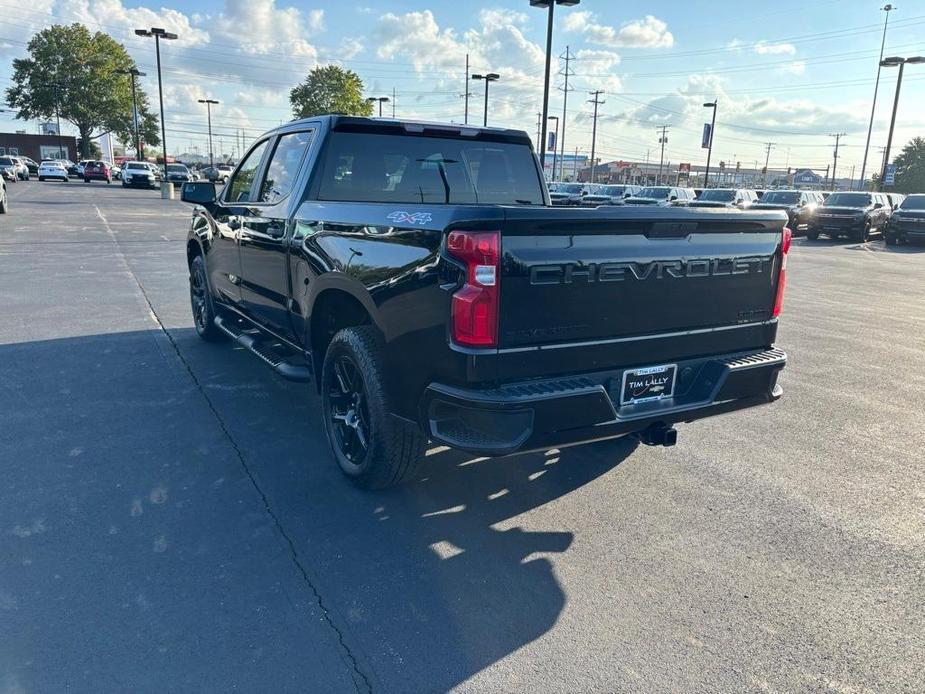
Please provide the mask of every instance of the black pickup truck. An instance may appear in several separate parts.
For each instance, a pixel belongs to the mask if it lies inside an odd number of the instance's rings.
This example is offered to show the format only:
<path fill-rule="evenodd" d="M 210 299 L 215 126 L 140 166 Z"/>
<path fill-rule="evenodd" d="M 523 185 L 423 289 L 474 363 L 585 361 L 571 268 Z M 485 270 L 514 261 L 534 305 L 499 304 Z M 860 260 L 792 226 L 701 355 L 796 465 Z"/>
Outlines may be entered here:
<path fill-rule="evenodd" d="M 522 131 L 339 116 L 293 121 L 259 138 L 219 194 L 211 182 L 183 183 L 181 199 L 196 204 L 186 246 L 194 326 L 203 339 L 230 336 L 286 378 L 315 383 L 320 390 L 323 421 L 335 459 L 345 474 L 365 488 L 387 487 L 411 476 L 429 441 L 488 456 L 630 435 L 652 445 L 673 445 L 677 424 L 773 401 L 782 395 L 776 379 L 787 357 L 774 347 L 790 238 L 783 213 L 657 207 L 553 208 L 528 136 Z"/>

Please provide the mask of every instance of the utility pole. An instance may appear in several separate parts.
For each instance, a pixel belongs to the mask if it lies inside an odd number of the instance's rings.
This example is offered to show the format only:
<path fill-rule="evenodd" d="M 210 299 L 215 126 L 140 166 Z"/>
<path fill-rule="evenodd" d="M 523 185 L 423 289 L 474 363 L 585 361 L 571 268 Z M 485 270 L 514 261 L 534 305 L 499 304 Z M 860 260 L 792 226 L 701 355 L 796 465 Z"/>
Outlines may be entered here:
<path fill-rule="evenodd" d="M 212 99 L 199 99 L 197 103 L 202 103 L 206 104 L 208 117 L 208 126 L 210 166 L 214 166 L 213 147 L 211 117 L 211 105 L 220 103 L 216 100 Z"/>
<path fill-rule="evenodd" d="M 464 113 L 464 124 L 468 124 L 468 111 L 470 91 L 469 90 L 469 81 L 470 77 L 469 66 L 469 55 L 467 52 L 466 57 L 465 84 L 464 95 L 465 110 Z"/>
<path fill-rule="evenodd" d="M 575 153 L 575 157 L 573 161 L 573 179 L 577 181 L 578 175 L 577 177 L 578 167 L 578 158 L 579 150 L 576 146 Z"/>
<path fill-rule="evenodd" d="M 832 173 L 833 189 L 836 178 L 836 171 L 837 167 L 838 153 L 840 138 L 846 136 L 847 133 L 843 132 L 838 133 L 830 134 L 828 135 L 835 138 L 835 147 L 834 151 Z"/>
<path fill-rule="evenodd" d="M 607 103 L 599 99 L 600 95 L 604 93 L 603 90 L 596 90 L 588 93 L 593 96 L 593 99 L 587 101 L 594 104 L 594 109 L 592 135 L 591 160 L 590 182 L 594 184 L 595 176 L 596 161 L 595 157 L 596 137 L 596 127 L 598 115 L 598 106 Z"/>
<path fill-rule="evenodd" d="M 766 142 L 766 152 L 765 175 L 765 186 L 767 188 L 769 180 L 769 158 L 771 149 L 777 144 L 772 142 Z"/>
<path fill-rule="evenodd" d="M 710 164 L 712 152 L 712 146 L 715 127 L 718 98 L 712 102 L 703 104 L 703 108 L 712 108 L 712 117 L 707 145 L 708 151 L 704 177 L 704 188 L 709 188 L 709 180 Z"/>
<path fill-rule="evenodd" d="M 667 131 L 670 126 L 664 125 L 657 128 L 657 131 L 662 131 L 658 141 L 661 147 L 661 153 L 657 179 L 656 184 L 660 184 L 662 179 L 662 173 L 664 162 L 664 153 L 665 145 L 668 141 L 667 136 Z"/>
<path fill-rule="evenodd" d="M 540 139 L 541 135 L 541 125 L 542 113 L 537 111 L 537 136 L 536 140 L 537 146 L 537 150 L 539 150 Z M 540 163 L 544 166 L 544 161 Z"/>
<path fill-rule="evenodd" d="M 565 54 L 559 57 L 565 61 L 564 70 L 560 70 L 559 74 L 564 77 L 564 86 L 559 88 L 563 93 L 563 108 L 561 122 L 560 159 L 560 178 L 564 178 L 563 168 L 564 164 L 565 144 L 565 137 L 567 114 L 567 104 L 568 92 L 571 91 L 569 87 L 569 76 L 573 74 L 570 68 L 570 60 L 573 58 L 570 54 L 570 47 L 567 45 Z M 553 178 L 555 181 L 555 171 L 553 171 Z"/>
<path fill-rule="evenodd" d="M 885 18 L 881 44 L 881 48 L 875 85 L 868 132 L 863 157 L 859 185 L 859 190 L 861 190 L 864 184 L 867 160 L 875 114 L 876 105 L 879 82 L 882 65 L 886 34 L 889 16 L 889 13 L 896 8 L 889 3 L 880 9 L 886 13 Z"/>
<path fill-rule="evenodd" d="M 396 106 L 395 102 L 396 96 L 396 90 L 394 86 L 392 91 L 393 91 L 391 103 L 392 109 L 392 118 L 394 119 L 396 115 Z"/>

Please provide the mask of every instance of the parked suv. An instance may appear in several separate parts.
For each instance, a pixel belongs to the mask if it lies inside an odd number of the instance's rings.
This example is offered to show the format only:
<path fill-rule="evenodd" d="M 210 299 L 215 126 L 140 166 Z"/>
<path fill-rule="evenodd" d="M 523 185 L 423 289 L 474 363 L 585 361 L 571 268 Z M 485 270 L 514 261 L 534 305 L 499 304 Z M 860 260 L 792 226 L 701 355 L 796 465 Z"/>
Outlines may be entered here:
<path fill-rule="evenodd" d="M 671 206 L 688 205 L 696 199 L 696 192 L 691 188 L 660 186 L 644 187 L 635 195 L 623 201 L 628 205 L 650 205 Z"/>
<path fill-rule="evenodd" d="M 898 209 L 894 210 L 884 233 L 885 242 L 889 245 L 896 245 L 901 242 L 920 241 L 925 241 L 925 194 L 914 194 L 906 197 L 900 204 Z"/>
<path fill-rule="evenodd" d="M 110 185 L 112 181 L 112 173 L 110 167 L 106 162 L 100 161 L 88 160 L 83 163 L 83 179 L 85 183 L 89 183 L 93 180 L 101 180 Z"/>
<path fill-rule="evenodd" d="M 771 190 L 764 193 L 753 207 L 755 209 L 769 209 L 786 211 L 788 215 L 788 224 L 794 234 L 807 231 L 817 210 L 823 203 L 825 199 L 824 194 L 818 191 L 778 190 Z"/>
<path fill-rule="evenodd" d="M 549 188 L 549 193 L 551 204 L 557 206 L 579 206 L 584 196 L 590 194 L 598 188 L 585 183 L 552 183 Z"/>
<path fill-rule="evenodd" d="M 635 185 L 600 185 L 598 189 L 589 193 L 582 198 L 581 205 L 584 206 L 594 207 L 602 205 L 623 205 L 625 199 L 638 193 L 642 187 Z"/>
<path fill-rule="evenodd" d="M 157 179 L 154 166 L 147 162 L 131 161 L 124 164 L 122 176 L 122 187 L 137 186 L 142 186 L 151 188 L 155 188 Z"/>
<path fill-rule="evenodd" d="M 756 203 L 758 199 L 757 193 L 753 190 L 747 189 L 706 189 L 699 194 L 696 200 L 689 203 L 690 207 L 729 207 L 742 209 L 750 207 Z"/>
<path fill-rule="evenodd" d="M 814 240 L 824 233 L 834 239 L 845 235 L 857 242 L 867 242 L 872 233 L 884 231 L 890 219 L 891 213 L 891 206 L 885 194 L 881 193 L 853 192 L 836 192 L 831 194 L 817 210 L 807 233 L 807 238 Z"/>

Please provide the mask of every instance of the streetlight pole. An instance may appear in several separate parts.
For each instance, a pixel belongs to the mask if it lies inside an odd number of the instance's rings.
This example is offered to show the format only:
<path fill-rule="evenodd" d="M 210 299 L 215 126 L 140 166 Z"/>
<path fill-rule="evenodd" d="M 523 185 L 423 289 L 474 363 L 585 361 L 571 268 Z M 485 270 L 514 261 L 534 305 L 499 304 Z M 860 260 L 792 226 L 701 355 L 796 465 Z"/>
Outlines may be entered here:
<path fill-rule="evenodd" d="M 480 74 L 474 74 L 470 77 L 475 80 L 484 80 L 485 84 L 484 97 L 483 127 L 487 127 L 488 98 L 489 94 L 489 86 L 490 82 L 500 79 L 500 75 L 496 73 L 488 73 L 484 75 Z M 546 128 L 544 122 L 543 127 L 543 137 L 545 137 Z"/>
<path fill-rule="evenodd" d="M 559 125 L 559 117 L 555 116 L 549 116 L 548 119 L 557 121 L 556 122 L 554 133 L 553 151 L 552 174 L 552 180 L 556 180 L 557 149 Z"/>
<path fill-rule="evenodd" d="M 898 9 L 889 3 L 880 9 L 885 12 L 885 18 L 881 44 L 880 56 L 878 62 L 878 66 L 868 131 L 864 152 L 858 190 L 862 189 L 864 184 L 866 167 L 875 113 L 879 83 L 884 51 L 886 34 L 890 10 Z"/>
<path fill-rule="evenodd" d="M 149 29 L 136 29 L 135 34 L 139 36 L 150 37 L 154 36 L 156 47 L 156 55 L 158 82 L 159 100 L 161 124 L 162 136 L 162 143 L 164 163 L 164 180 L 167 181 L 167 154 L 166 133 L 164 117 L 164 106 L 163 97 L 161 65 L 159 43 L 161 39 L 168 40 L 174 40 L 178 38 L 177 34 L 168 32 L 162 28 L 153 28 Z"/>
<path fill-rule="evenodd" d="M 530 0 L 530 6 L 548 9 L 546 44 L 542 122 L 540 161 L 545 168 L 549 90 L 549 82 L 551 61 L 554 8 L 556 4 L 569 7 L 579 4 L 581 0 Z"/>
<path fill-rule="evenodd" d="M 704 188 L 709 188 L 709 179 L 710 165 L 712 150 L 712 145 L 715 127 L 718 99 L 715 99 L 714 102 L 703 103 L 703 107 L 707 108 L 708 107 L 712 108 L 712 116 L 708 144 L 708 152 L 705 170 Z"/>
<path fill-rule="evenodd" d="M 883 189 L 884 182 L 889 161 L 889 156 L 893 137 L 899 99 L 904 67 L 906 63 L 913 64 L 925 63 L 925 56 L 917 56 L 906 58 L 893 56 L 882 60 L 880 64 L 883 67 L 893 67 L 898 66 L 899 70 L 888 137 L 880 180 L 880 189 Z"/>
<path fill-rule="evenodd" d="M 204 103 L 207 107 L 208 128 L 209 144 L 210 167 L 214 167 L 214 162 L 211 120 L 211 105 L 215 104 L 215 105 L 219 104 L 219 101 L 211 99 L 199 99 L 197 103 Z"/>
<path fill-rule="evenodd" d="M 378 115 L 381 119 L 382 115 L 383 103 L 386 103 L 390 101 L 390 97 L 369 97 L 365 100 L 371 103 L 378 102 Z"/>
<path fill-rule="evenodd" d="M 116 71 L 120 74 L 126 74 L 130 76 L 132 94 L 133 112 L 134 139 L 136 158 L 142 159 L 140 151 L 140 142 L 138 116 L 136 89 L 136 84 L 135 77 L 146 76 L 146 74 L 133 67 L 133 68 Z"/>
<path fill-rule="evenodd" d="M 57 128 L 56 126 L 58 145 L 58 159 L 62 158 L 62 138 L 60 124 L 59 101 L 60 100 L 59 95 L 60 84 L 57 82 L 53 85 L 55 90 L 55 109 Z"/>

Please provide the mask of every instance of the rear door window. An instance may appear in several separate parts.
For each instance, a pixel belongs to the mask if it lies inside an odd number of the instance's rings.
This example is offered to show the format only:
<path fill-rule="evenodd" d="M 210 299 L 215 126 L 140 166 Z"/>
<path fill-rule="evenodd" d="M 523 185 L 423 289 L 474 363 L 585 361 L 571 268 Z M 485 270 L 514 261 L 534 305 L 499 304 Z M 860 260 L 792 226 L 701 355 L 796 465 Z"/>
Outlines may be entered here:
<path fill-rule="evenodd" d="M 275 203 L 289 195 L 301 168 L 302 162 L 310 144 L 312 136 L 310 131 L 285 134 L 280 137 L 275 148 L 261 186 L 260 202 Z"/>
<path fill-rule="evenodd" d="M 543 204 L 543 195 L 539 175 L 531 148 L 525 144 L 459 138 L 377 133 L 333 132 L 328 140 L 317 196 L 322 200 L 440 204 Z"/>

